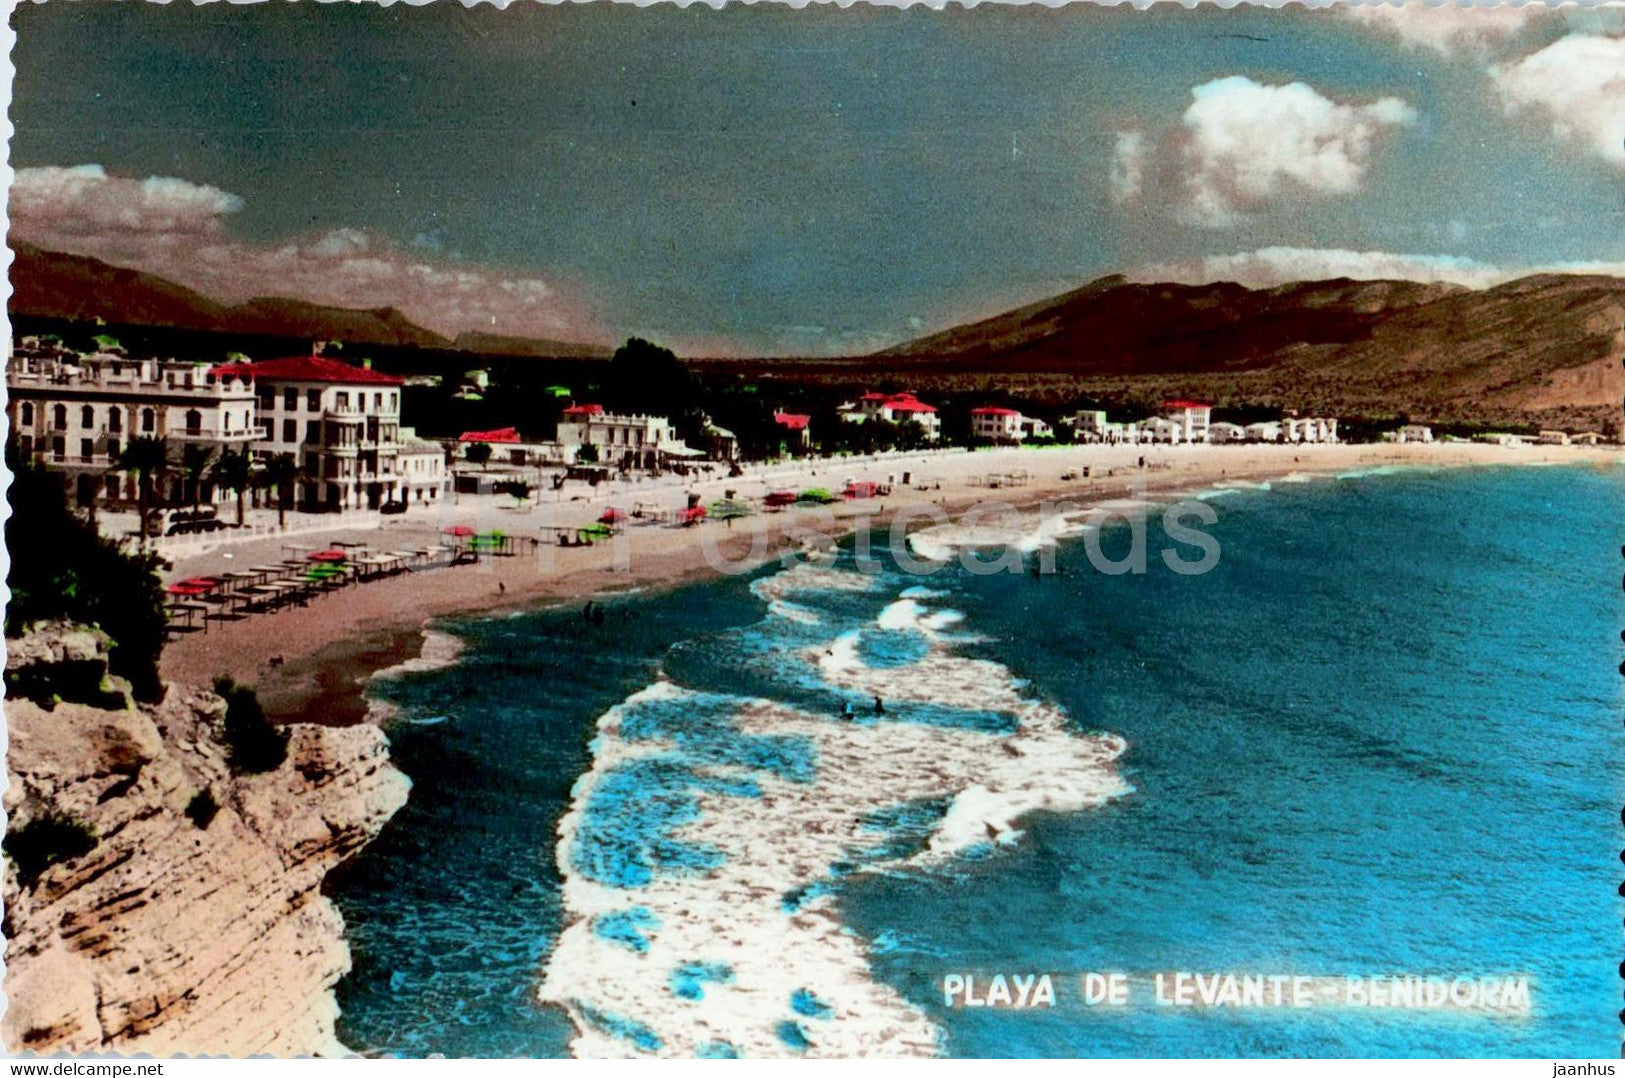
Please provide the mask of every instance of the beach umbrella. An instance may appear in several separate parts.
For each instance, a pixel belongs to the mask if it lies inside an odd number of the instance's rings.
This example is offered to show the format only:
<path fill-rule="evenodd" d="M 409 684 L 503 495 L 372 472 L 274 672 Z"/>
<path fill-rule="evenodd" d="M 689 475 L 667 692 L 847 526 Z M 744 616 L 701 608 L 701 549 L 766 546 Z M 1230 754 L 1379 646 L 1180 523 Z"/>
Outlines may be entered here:
<path fill-rule="evenodd" d="M 346 552 L 334 549 L 313 552 L 308 555 L 309 560 L 319 562 L 341 562 L 347 559 Z"/>
<path fill-rule="evenodd" d="M 475 529 L 467 525 L 454 525 L 444 529 L 445 533 L 453 536 L 462 537 L 467 537 L 475 534 Z"/>
<path fill-rule="evenodd" d="M 612 507 L 606 509 L 597 521 L 602 524 L 613 524 L 626 520 L 626 513 L 622 510 Z"/>

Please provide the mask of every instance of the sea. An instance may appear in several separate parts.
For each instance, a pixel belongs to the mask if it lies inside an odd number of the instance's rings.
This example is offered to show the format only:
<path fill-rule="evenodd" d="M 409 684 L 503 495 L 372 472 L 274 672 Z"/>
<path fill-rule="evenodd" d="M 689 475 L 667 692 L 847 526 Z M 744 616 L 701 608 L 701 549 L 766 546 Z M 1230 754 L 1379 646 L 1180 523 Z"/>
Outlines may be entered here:
<path fill-rule="evenodd" d="M 1622 795 L 1621 560 L 1625 467 L 1583 466 L 1365 470 L 1185 491 L 1210 510 L 1219 560 L 1204 574 L 1175 572 L 1159 552 L 1199 553 L 1169 540 L 1155 504 L 1106 518 L 1013 523 L 1003 538 L 942 525 L 897 548 L 884 540 L 679 587 L 499 617 L 445 622 L 466 646 L 452 666 L 375 679 L 396 762 L 413 780 L 410 803 L 331 884 L 348 926 L 354 968 L 338 987 L 340 1039 L 362 1054 L 455 1057 L 694 1055 L 1614 1057 L 1619 1050 Z M 1157 1004 L 1149 978 L 1168 971 L 1325 977 L 1526 977 L 1530 1008 L 1180 1007 Z M 987 1008 L 944 999 L 945 980 L 1052 975 L 1054 1005 Z M 1086 1006 L 1079 985 L 1086 972 L 1123 972 L 1132 990 L 1124 1006 Z M 1136 519 L 1148 526 L 1145 572 L 1100 572 L 1090 551 L 1123 562 L 1135 543 Z"/>

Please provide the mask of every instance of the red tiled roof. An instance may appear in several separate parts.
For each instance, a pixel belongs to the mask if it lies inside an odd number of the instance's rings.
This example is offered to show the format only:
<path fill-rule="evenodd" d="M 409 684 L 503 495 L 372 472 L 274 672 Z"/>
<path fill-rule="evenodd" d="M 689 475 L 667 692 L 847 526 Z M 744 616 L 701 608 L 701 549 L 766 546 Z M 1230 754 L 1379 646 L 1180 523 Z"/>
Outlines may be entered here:
<path fill-rule="evenodd" d="M 462 433 L 459 437 L 459 442 L 468 443 L 476 442 L 491 444 L 506 444 L 519 443 L 521 439 L 515 427 L 507 427 L 486 431 L 470 431 Z"/>
<path fill-rule="evenodd" d="M 779 412 L 775 412 L 773 418 L 776 423 L 790 430 L 799 430 L 806 429 L 810 421 L 810 415 Z"/>
<path fill-rule="evenodd" d="M 355 384 L 404 385 L 404 378 L 346 363 L 323 356 L 298 356 L 258 361 L 251 364 L 253 377 L 283 381 Z"/>
<path fill-rule="evenodd" d="M 933 406 L 920 401 L 910 394 L 901 394 L 886 399 L 883 406 L 888 408 L 895 412 L 934 413 L 937 409 Z"/>
<path fill-rule="evenodd" d="M 252 364 L 240 362 L 227 362 L 210 367 L 207 374 L 223 380 L 235 377 L 250 381 L 253 377 Z"/>
<path fill-rule="evenodd" d="M 604 406 L 597 404 L 578 404 L 566 408 L 563 413 L 566 416 L 577 416 L 600 415 L 604 413 Z"/>
<path fill-rule="evenodd" d="M 1169 400 L 1163 402 L 1163 407 L 1171 409 L 1191 409 L 1212 408 L 1211 404 L 1204 402 L 1189 400 Z"/>
<path fill-rule="evenodd" d="M 974 408 L 971 414 L 978 415 L 1019 416 L 1020 414 L 1018 410 L 1003 407 L 987 406 Z"/>

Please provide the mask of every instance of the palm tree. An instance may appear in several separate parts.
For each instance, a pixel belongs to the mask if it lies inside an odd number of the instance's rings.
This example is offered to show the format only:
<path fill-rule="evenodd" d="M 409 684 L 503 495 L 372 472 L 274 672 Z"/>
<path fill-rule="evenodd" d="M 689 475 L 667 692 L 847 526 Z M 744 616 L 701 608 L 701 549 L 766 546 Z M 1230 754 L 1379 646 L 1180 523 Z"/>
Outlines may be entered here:
<path fill-rule="evenodd" d="M 117 459 L 121 470 L 136 472 L 138 480 L 138 512 L 140 527 L 140 541 L 144 545 L 147 539 L 154 481 L 170 471 L 167 440 L 161 437 L 139 436 L 134 438 L 119 452 Z"/>
<path fill-rule="evenodd" d="M 183 448 L 180 463 L 180 470 L 186 485 L 188 495 L 193 509 L 197 509 L 201 502 L 203 481 L 214 452 L 210 447 L 195 443 L 188 443 Z"/>
<path fill-rule="evenodd" d="M 264 478 L 267 487 L 275 490 L 277 499 L 279 529 L 285 529 L 285 512 L 294 483 L 303 476 L 304 472 L 297 459 L 292 453 L 280 453 L 270 458 L 266 463 Z"/>
<path fill-rule="evenodd" d="M 213 478 L 216 483 L 235 494 L 237 509 L 237 523 L 240 528 L 244 524 L 245 496 L 254 479 L 253 460 L 247 452 L 226 451 L 216 461 L 213 470 Z"/>

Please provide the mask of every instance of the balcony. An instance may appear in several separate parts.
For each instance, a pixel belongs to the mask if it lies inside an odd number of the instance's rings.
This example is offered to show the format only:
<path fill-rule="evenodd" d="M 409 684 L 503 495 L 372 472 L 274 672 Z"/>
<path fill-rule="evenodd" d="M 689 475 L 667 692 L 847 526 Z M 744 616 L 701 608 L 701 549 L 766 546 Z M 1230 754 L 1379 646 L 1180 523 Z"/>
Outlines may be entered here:
<path fill-rule="evenodd" d="M 225 431 L 212 427 L 179 427 L 170 429 L 167 433 L 168 438 L 182 442 L 211 442 L 233 444 L 246 444 L 261 439 L 264 433 L 262 428 L 250 428 Z"/>

